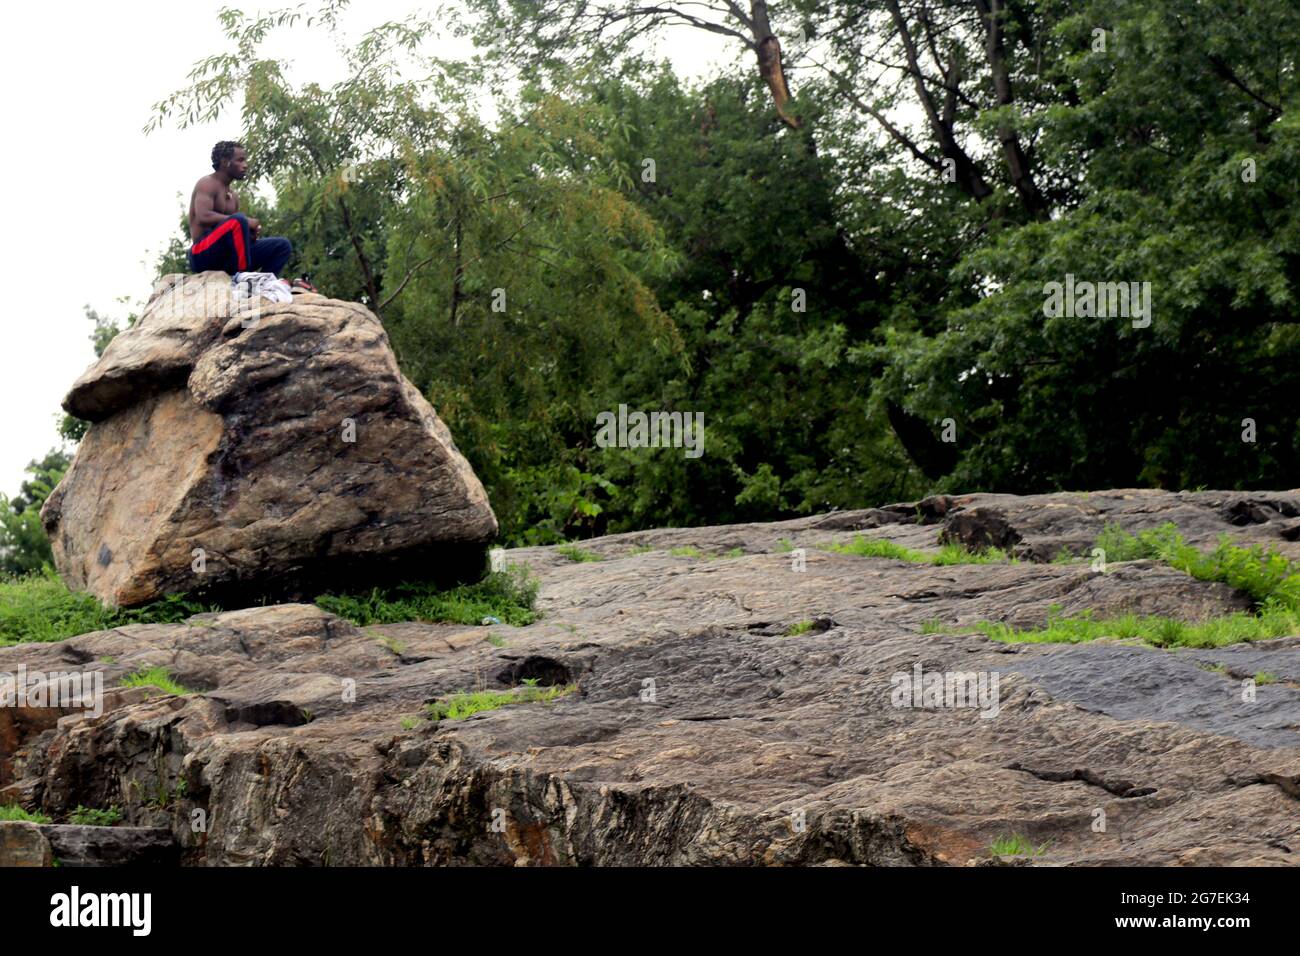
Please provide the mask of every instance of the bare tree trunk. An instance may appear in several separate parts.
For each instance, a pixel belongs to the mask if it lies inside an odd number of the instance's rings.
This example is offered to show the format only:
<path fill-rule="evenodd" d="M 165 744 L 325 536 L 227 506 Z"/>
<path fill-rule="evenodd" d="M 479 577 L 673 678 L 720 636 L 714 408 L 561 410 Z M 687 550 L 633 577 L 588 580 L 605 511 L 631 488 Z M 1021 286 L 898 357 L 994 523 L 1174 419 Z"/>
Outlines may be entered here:
<path fill-rule="evenodd" d="M 751 0 L 750 9 L 751 14 L 748 24 L 752 33 L 757 54 L 760 74 L 771 92 L 778 116 L 790 129 L 801 129 L 802 123 L 799 117 L 790 115 L 786 108 L 790 98 L 790 91 L 784 74 L 780 42 L 772 31 L 767 3 L 763 0 Z"/>
<path fill-rule="evenodd" d="M 1005 125 L 997 127 L 997 136 L 1002 145 L 1011 180 L 1024 208 L 1035 218 L 1042 219 L 1047 217 L 1046 203 L 1035 181 L 1029 160 L 1013 127 Z M 996 100 L 999 106 L 1008 106 L 1014 103 L 1002 34 L 1001 20 L 1003 9 L 1001 0 L 973 0 L 986 26 L 986 53 L 991 72 Z"/>
<path fill-rule="evenodd" d="M 928 119 L 942 155 L 953 163 L 953 170 L 957 184 L 968 194 L 979 201 L 994 193 L 978 166 L 960 145 L 955 134 L 954 125 L 957 65 L 950 61 L 948 74 L 945 78 L 949 96 L 945 111 L 941 116 L 927 88 L 921 71 L 916 44 L 896 0 L 887 0 L 888 8 L 903 45 L 915 91 Z"/>

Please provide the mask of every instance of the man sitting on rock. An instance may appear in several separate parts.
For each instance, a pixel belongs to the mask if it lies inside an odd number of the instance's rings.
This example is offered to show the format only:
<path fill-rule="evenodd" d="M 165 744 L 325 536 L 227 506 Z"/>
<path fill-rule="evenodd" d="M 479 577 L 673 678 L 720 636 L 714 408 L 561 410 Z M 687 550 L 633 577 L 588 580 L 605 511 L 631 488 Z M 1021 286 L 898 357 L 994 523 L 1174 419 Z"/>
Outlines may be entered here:
<path fill-rule="evenodd" d="M 244 179 L 247 174 L 247 154 L 241 143 L 223 140 L 214 146 L 211 157 L 214 172 L 201 178 L 194 187 L 189 212 L 189 226 L 192 244 L 187 253 L 187 262 L 192 272 L 219 270 L 234 274 L 244 272 L 268 272 L 278 276 L 291 255 L 292 247 L 288 239 L 280 237 L 257 238 L 262 223 L 239 212 L 239 197 L 230 189 L 232 181 Z M 312 291 L 317 291 L 303 279 L 294 279 L 292 286 Z"/>

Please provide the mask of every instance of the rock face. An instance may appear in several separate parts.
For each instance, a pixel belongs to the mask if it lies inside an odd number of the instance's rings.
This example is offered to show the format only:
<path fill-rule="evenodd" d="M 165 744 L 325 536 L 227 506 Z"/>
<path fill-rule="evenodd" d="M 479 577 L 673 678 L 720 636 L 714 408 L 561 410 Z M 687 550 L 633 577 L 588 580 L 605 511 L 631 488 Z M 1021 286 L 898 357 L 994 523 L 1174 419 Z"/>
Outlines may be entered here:
<path fill-rule="evenodd" d="M 42 515 L 59 571 L 70 585 L 115 605 L 134 606 L 173 592 L 205 593 L 238 606 L 273 596 L 417 575 L 450 581 L 478 578 L 497 524 L 483 488 L 431 406 L 401 374 L 380 322 L 363 306 L 307 293 L 284 305 L 231 298 L 225 272 L 163 282 L 137 325 L 114 339 L 100 361 L 79 379 L 65 401 L 67 411 L 94 421 L 67 475 L 48 500 Z"/>
<path fill-rule="evenodd" d="M 1006 862 L 990 855 L 992 841 L 1016 833 L 1045 850 L 1031 865 L 1296 865 L 1300 860 L 1300 635 L 1221 649 L 1171 651 L 1107 640 L 1077 645 L 1006 644 L 926 626 L 990 620 L 1040 626 L 1052 612 L 1157 613 L 1195 619 L 1248 607 L 1243 595 L 1145 560 L 1093 572 L 1087 562 L 931 566 L 820 550 L 859 534 L 929 550 L 978 521 L 1055 556 L 1060 539 L 1088 547 L 1107 514 L 1136 530 L 1172 518 L 1191 536 L 1291 546 L 1300 494 L 1110 492 L 1025 498 L 977 495 L 761 524 L 635 532 L 583 543 L 603 560 L 574 563 L 551 547 L 507 551 L 507 562 L 526 563 L 540 580 L 540 621 L 523 628 L 411 623 L 360 628 L 309 605 L 293 604 L 200 616 L 180 625 L 134 625 L 56 643 L 0 648 L 0 671 L 103 669 L 105 688 L 139 667 L 164 666 L 195 694 L 177 698 L 137 688 L 106 692 L 102 716 L 12 717 L 13 759 L 0 765 L 0 802 L 17 802 L 61 822 L 75 806 L 122 808 L 127 825 L 170 828 L 184 865 L 676 864 L 967 865 Z M 421 716 L 423 703 L 463 689 L 504 689 L 528 680 L 578 689 L 550 703 L 518 704 L 438 723 Z M 898 677 L 923 673 L 997 675 L 996 693 L 975 708 L 898 699 Z M 1263 670 L 1276 676 L 1246 700 L 1241 681 Z M 805 549 L 803 572 L 788 547 Z M 193 831 L 196 809 L 208 825 Z"/>

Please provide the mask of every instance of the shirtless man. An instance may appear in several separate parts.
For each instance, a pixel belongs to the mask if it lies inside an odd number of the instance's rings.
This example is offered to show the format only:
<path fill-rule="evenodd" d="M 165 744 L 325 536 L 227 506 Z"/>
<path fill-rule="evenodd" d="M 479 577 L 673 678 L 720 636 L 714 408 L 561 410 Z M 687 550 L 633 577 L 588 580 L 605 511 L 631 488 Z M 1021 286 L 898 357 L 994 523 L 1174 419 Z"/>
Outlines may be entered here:
<path fill-rule="evenodd" d="M 244 147 L 238 142 L 221 141 L 213 148 L 211 159 L 214 172 L 201 178 L 193 190 L 189 214 L 189 227 L 192 243 L 187 253 L 187 262 L 192 272 L 219 270 L 233 274 L 246 271 L 269 272 L 278 276 L 290 257 L 292 248 L 288 239 L 277 237 L 257 238 L 262 223 L 239 212 L 239 197 L 230 189 L 232 181 L 245 179 L 247 172 L 247 157 Z"/>

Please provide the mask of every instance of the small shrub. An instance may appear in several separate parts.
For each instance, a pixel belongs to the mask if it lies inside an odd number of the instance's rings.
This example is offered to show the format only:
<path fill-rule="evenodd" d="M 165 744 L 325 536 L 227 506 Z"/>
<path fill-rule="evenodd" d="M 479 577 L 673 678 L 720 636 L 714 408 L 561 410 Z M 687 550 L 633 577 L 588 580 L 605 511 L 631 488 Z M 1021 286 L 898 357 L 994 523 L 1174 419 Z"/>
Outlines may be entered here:
<path fill-rule="evenodd" d="M 112 806 L 106 809 L 95 809 L 78 805 L 69 816 L 69 822 L 78 825 L 101 826 L 113 826 L 122 820 L 122 814 L 119 808 Z"/>
<path fill-rule="evenodd" d="M 0 822 L 25 821 L 40 824 L 48 824 L 52 820 L 47 816 L 40 813 L 32 813 L 18 806 L 0 806 Z"/>

